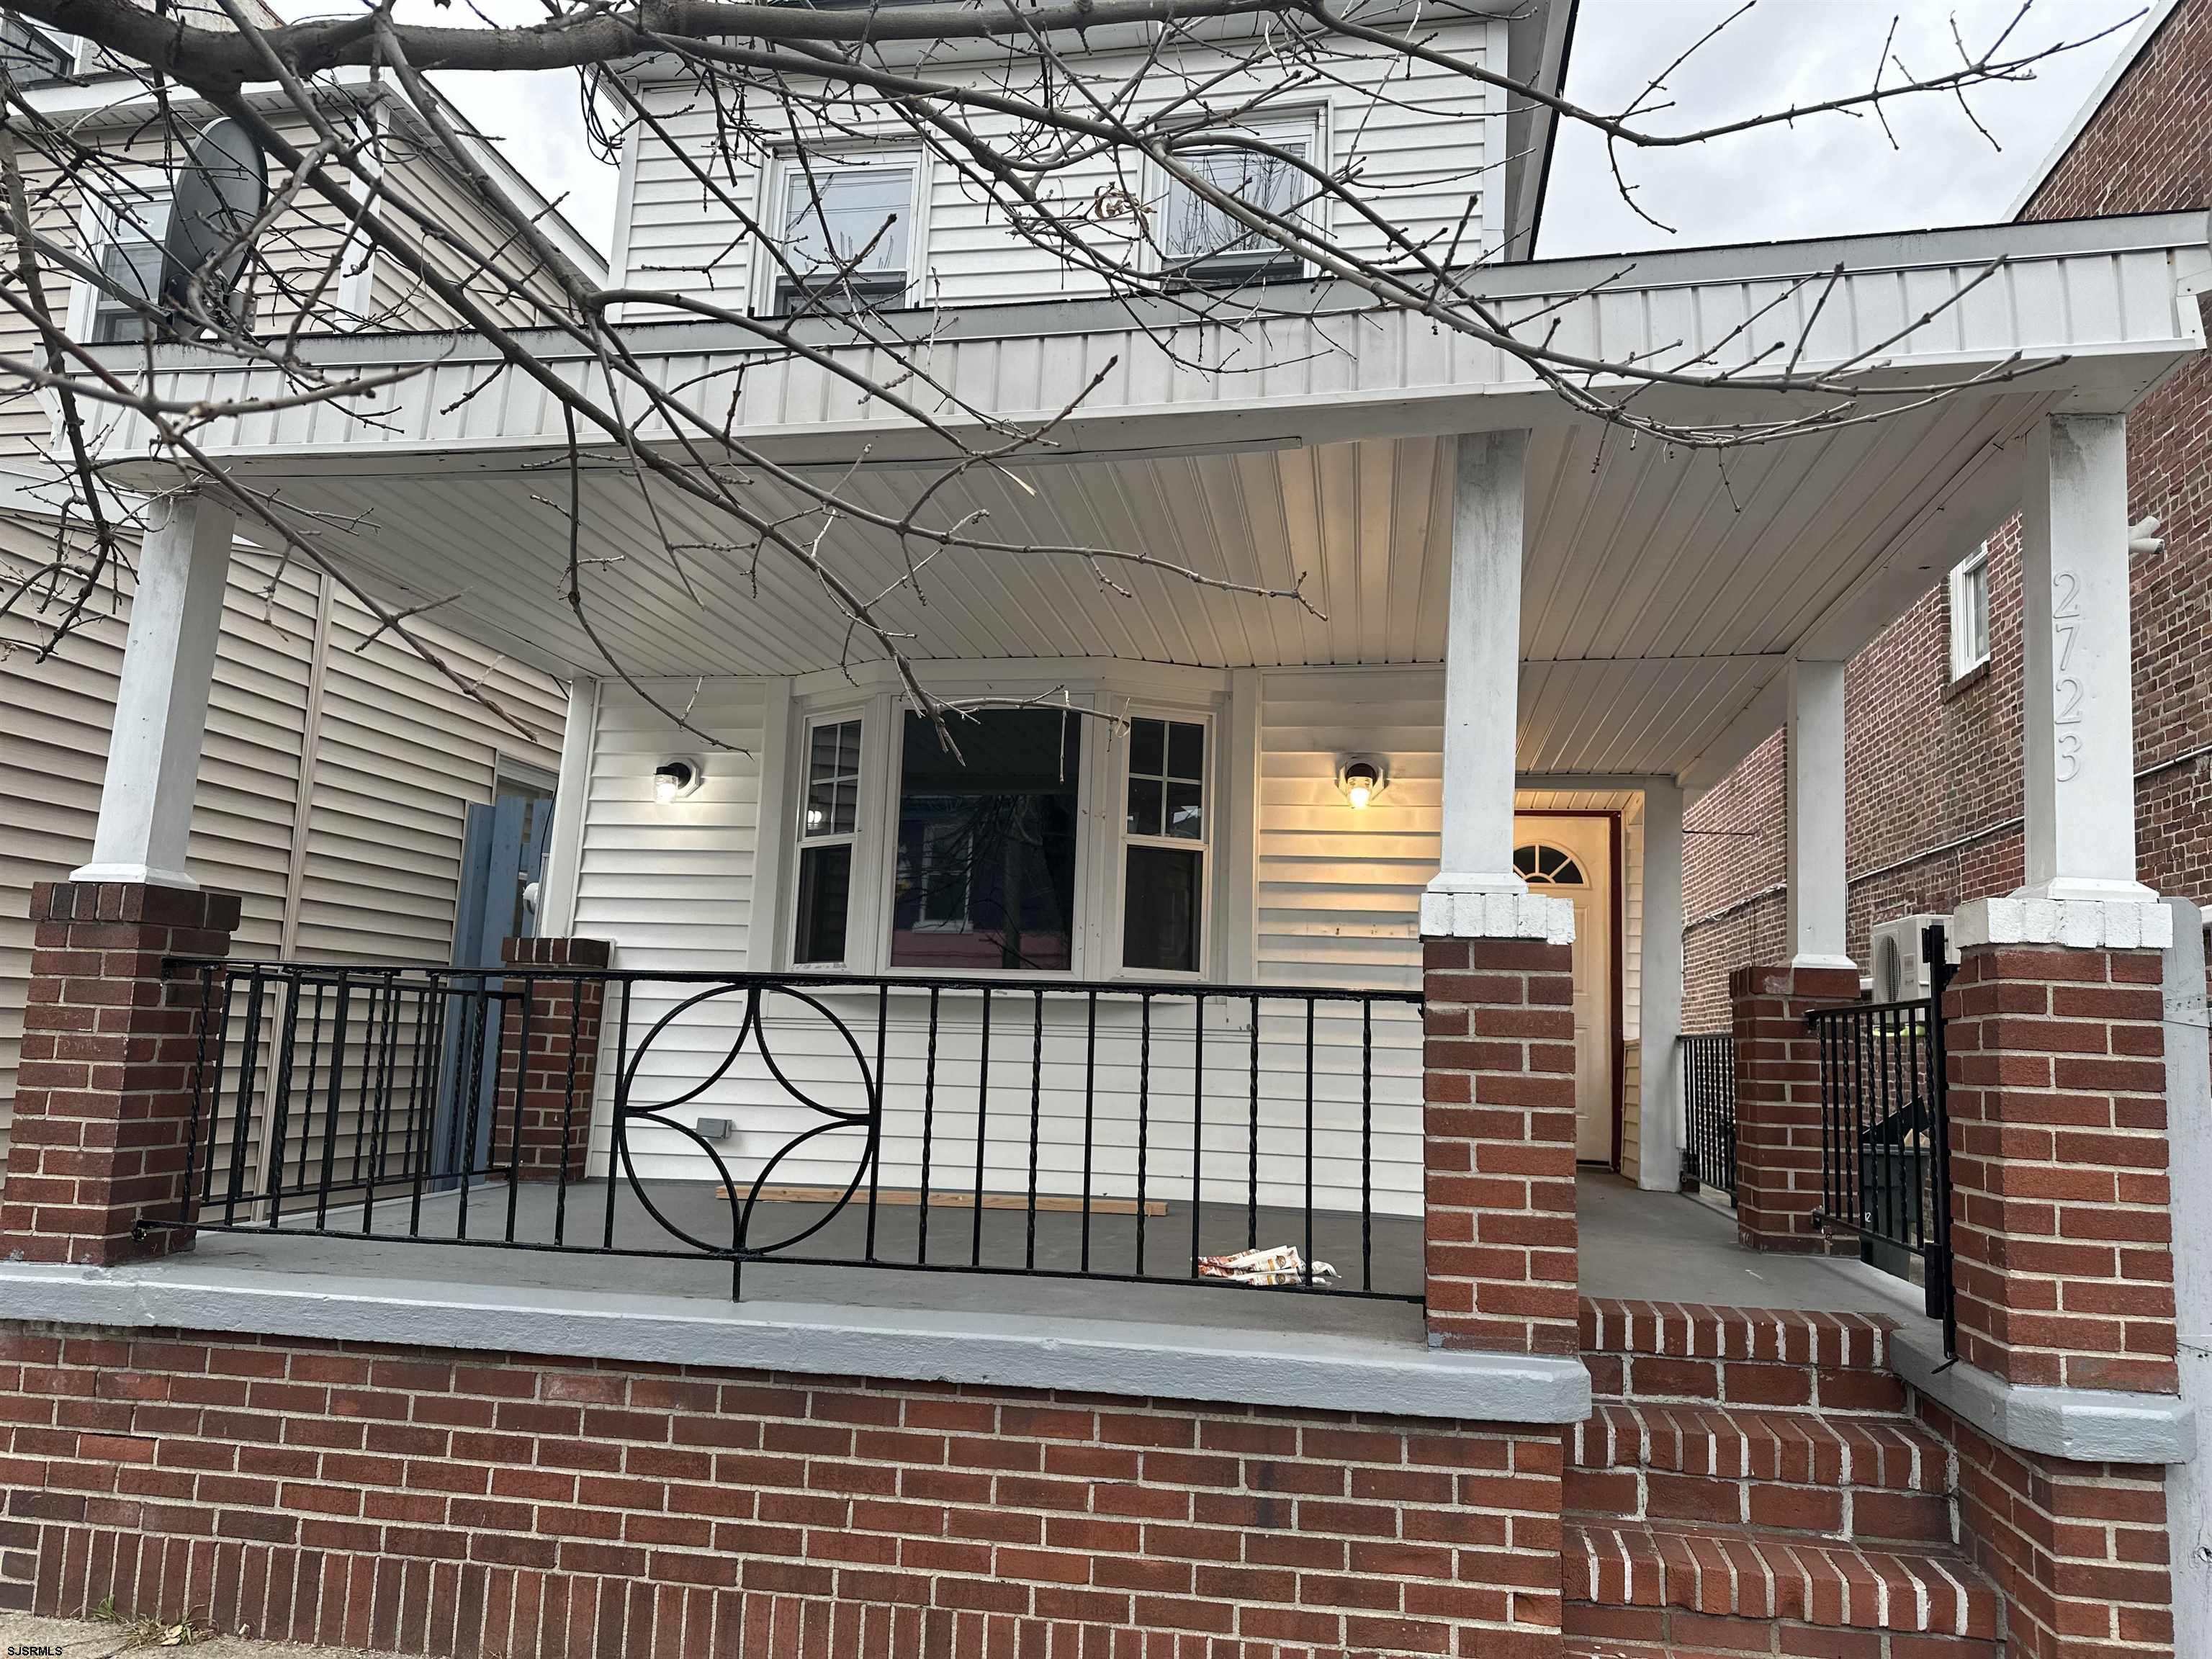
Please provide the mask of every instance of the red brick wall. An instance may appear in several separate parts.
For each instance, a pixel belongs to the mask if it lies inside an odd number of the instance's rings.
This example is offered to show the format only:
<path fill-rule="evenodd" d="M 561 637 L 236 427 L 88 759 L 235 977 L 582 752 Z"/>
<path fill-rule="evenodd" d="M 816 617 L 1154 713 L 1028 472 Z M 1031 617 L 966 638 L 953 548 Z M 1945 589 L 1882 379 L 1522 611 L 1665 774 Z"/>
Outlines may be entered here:
<path fill-rule="evenodd" d="M 1954 1202 L 1952 1242 L 1960 1358 L 2021 1385 L 2179 1391 L 2160 957 L 2157 951 L 1984 945 L 1967 951 L 1946 999 Z"/>
<path fill-rule="evenodd" d="M 1269 1659 L 1364 1652 L 1528 1659 L 1559 1652 L 1562 1455 L 1559 1431 L 1025 1392 L 204 1335 L 56 1330 L 0 1325 L 0 1416 L 8 1424 L 0 1602 L 71 1614 L 112 1595 L 118 1610 L 287 1639 L 514 1659 L 673 1659 L 714 1653 L 854 1655 L 1218 1655 Z"/>
<path fill-rule="evenodd" d="M 194 1147 L 194 1090 L 203 1055 L 198 1034 L 202 987 L 191 975 L 168 975 L 169 957 L 222 957 L 240 915 L 237 896 L 128 884 L 38 883 L 32 894 L 34 943 L 0 1220 L 0 1248 L 24 1260 L 106 1266 L 190 1246 L 191 1234 L 170 1229 L 134 1236 L 142 1214 L 181 1215 Z"/>
<path fill-rule="evenodd" d="M 1849 946 L 1863 963 L 1869 923 L 1911 912 L 1948 912 L 1966 899 L 2008 891 L 2023 880 L 2021 844 L 2021 602 L 2016 527 L 2008 524 L 1990 543 L 1991 658 L 1987 672 L 1955 689 L 1948 684 L 1948 592 L 1937 586 L 1855 658 L 1847 679 L 1850 770 L 1846 854 L 1852 880 Z M 2212 364 L 2193 359 L 2135 410 L 2130 421 L 2130 514 L 2159 516 L 2166 550 L 2135 557 L 2132 586 L 2140 878 L 2164 894 L 2212 902 L 2212 678 L 2199 665 L 2212 655 Z M 2026 220 L 2203 209 L 2212 199 L 2204 128 L 2212 117 L 2212 0 L 2185 0 L 2022 214 Z M 1743 906 L 1718 866 L 1729 863 L 1779 881 L 1783 791 L 1778 737 L 1749 757 L 1686 817 L 1687 1030 L 1720 1029 L 1729 970 L 1767 958 L 1781 927 L 1779 897 Z M 1750 840 L 1697 833 L 1711 828 L 1753 829 Z"/>
<path fill-rule="evenodd" d="M 1425 1122 L 1426 1305 L 1429 1330 L 1449 1346 L 1568 1355 L 1577 1352 L 1579 1300 L 1575 1176 L 1577 1119 L 1571 948 L 1536 940 L 1432 939 L 1425 941 Z"/>
<path fill-rule="evenodd" d="M 585 1176 L 605 996 L 604 981 L 561 976 L 560 969 L 605 969 L 611 959 L 609 942 L 594 939 L 509 939 L 501 943 L 502 961 L 511 969 L 556 970 L 549 977 L 514 976 L 506 983 L 526 993 L 523 999 L 508 1006 L 501 1018 L 498 1093 L 489 1141 L 489 1163 L 495 1170 L 513 1164 L 520 1180 L 581 1180 Z"/>
<path fill-rule="evenodd" d="M 2008 1659 L 2105 1659 L 2121 1652 L 2135 1659 L 2160 1659 L 2174 1652 L 2164 1471 L 2161 1468 L 2072 1462 L 1997 1445 L 1923 1396 L 1917 1396 L 1919 1417 L 1955 1451 L 1960 1534 L 1973 1560 L 1996 1582 L 2005 1601 Z"/>

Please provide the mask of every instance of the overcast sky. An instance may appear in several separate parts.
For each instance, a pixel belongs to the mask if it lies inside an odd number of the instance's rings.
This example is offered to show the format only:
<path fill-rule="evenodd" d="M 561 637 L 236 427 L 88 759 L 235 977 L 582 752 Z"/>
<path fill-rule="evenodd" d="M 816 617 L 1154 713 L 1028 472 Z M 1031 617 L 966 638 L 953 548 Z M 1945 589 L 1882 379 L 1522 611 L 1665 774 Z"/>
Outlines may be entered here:
<path fill-rule="evenodd" d="M 1995 148 L 1949 98 L 1923 97 L 1891 106 L 1895 149 L 1875 120 L 1834 115 L 1680 150 L 1626 153 L 1621 167 L 1639 204 L 1672 233 L 1641 222 L 1614 191 L 1598 137 L 1570 123 L 1557 148 L 1540 252 L 1547 257 L 1999 221 L 2128 40 L 2142 0 L 2037 0 L 2014 44 L 2029 50 L 2121 26 L 2109 37 L 2038 65 L 2031 80 L 1979 88 L 1970 100 Z M 1902 9 L 1855 0 L 1764 0 L 1668 80 L 1674 106 L 1647 118 L 1656 130 L 1674 131 L 1865 88 L 1893 17 L 1899 18 L 1895 51 L 1915 74 L 1930 74 L 1957 62 L 1950 21 L 1978 52 L 2019 11 L 2018 0 L 1907 0 Z M 573 75 L 447 75 L 440 82 L 540 188 L 558 197 L 579 228 L 605 248 L 611 234 L 614 170 L 594 161 L 584 143 Z M 1738 0 L 1582 0 L 1567 91 L 1592 107 L 1620 109 L 1676 55 L 1737 6 Z M 476 0 L 478 9 L 503 21 L 543 16 L 538 0 Z M 402 17 L 454 21 L 426 0 L 401 0 Z M 295 16 L 331 10 L 327 0 L 302 0 L 284 9 Z"/>

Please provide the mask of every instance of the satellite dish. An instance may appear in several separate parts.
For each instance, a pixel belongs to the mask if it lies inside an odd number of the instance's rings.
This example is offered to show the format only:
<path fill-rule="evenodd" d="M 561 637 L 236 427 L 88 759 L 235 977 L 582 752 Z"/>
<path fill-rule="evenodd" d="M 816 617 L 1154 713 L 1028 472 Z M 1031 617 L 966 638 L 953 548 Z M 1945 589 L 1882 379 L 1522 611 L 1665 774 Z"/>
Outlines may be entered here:
<path fill-rule="evenodd" d="M 164 248 L 160 289 L 160 302 L 173 313 L 185 313 L 193 278 L 200 276 L 203 308 L 212 312 L 225 308 L 249 251 L 246 235 L 268 201 L 266 161 L 242 125 L 227 117 L 210 125 L 193 143 L 188 161 L 177 179 Z"/>

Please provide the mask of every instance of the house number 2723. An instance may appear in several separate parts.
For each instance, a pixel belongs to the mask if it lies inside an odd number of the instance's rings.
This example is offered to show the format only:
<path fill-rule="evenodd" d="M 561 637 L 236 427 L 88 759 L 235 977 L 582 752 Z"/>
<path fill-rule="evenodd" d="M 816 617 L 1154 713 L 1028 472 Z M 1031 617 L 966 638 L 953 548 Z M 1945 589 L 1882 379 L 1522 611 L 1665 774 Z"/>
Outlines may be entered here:
<path fill-rule="evenodd" d="M 2052 621 L 2056 647 L 2053 720 L 2058 729 L 2055 744 L 2056 781 L 2062 783 L 2073 781 L 2080 773 L 2081 738 L 2079 732 L 2064 729 L 2081 725 L 2084 690 L 2081 681 L 2070 673 L 2072 650 L 2081 622 L 2079 578 L 2069 570 L 2054 572 Z"/>

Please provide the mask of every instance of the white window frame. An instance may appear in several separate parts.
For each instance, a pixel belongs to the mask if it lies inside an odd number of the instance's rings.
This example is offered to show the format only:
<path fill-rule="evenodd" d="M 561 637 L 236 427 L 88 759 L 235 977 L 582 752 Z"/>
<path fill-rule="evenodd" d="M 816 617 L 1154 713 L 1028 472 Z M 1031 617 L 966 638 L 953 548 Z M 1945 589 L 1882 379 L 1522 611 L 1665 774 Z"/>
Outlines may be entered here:
<path fill-rule="evenodd" d="M 1950 679 L 1954 683 L 1963 679 L 1989 661 L 1990 653 L 1990 613 L 1987 543 L 1952 568 L 1948 580 Z M 1978 584 L 1979 592 L 1980 637 L 1978 653 L 1971 636 L 1972 591 Z"/>
<path fill-rule="evenodd" d="M 908 222 L 906 285 L 897 309 L 918 305 L 924 275 L 931 192 L 928 156 L 919 148 L 899 146 L 808 148 L 805 159 L 816 168 L 848 169 L 899 167 L 908 170 L 913 185 Z M 763 191 L 755 219 L 764 233 L 780 234 L 791 179 L 799 172 L 800 155 L 796 150 L 779 149 L 762 172 Z M 782 314 L 777 305 L 777 289 L 785 271 L 763 247 L 755 247 L 751 297 L 753 313 L 767 319 Z"/>
<path fill-rule="evenodd" d="M 103 269 L 120 219 L 112 208 L 97 200 L 87 200 L 79 217 L 79 245 L 86 264 Z M 91 343 L 102 290 L 93 282 L 80 278 L 73 282 L 66 326 L 71 338 L 83 343 Z M 173 208 L 173 184 L 168 174 L 143 173 L 125 179 L 121 187 L 131 191 L 131 212 L 143 221 L 146 210 L 159 202 L 167 212 Z"/>
<path fill-rule="evenodd" d="M 793 757 L 782 777 L 782 801 L 773 819 L 781 836 L 772 913 L 780 919 L 769 961 L 779 969 L 931 979 L 1002 979 L 1012 984 L 1042 981 L 1176 980 L 1201 984 L 1215 975 L 1222 924 L 1221 832 L 1229 808 L 1220 793 L 1227 777 L 1225 690 L 1194 684 L 1140 702 L 1114 689 L 1111 677 L 1086 687 L 1066 674 L 1036 684 L 980 675 L 929 684 L 933 692 L 946 696 L 1065 696 L 1083 727 L 1078 775 L 1074 927 L 1069 969 L 952 969 L 890 965 L 890 932 L 896 896 L 896 842 L 908 703 L 901 692 L 881 689 L 856 704 L 850 687 L 794 688 L 790 726 Z M 1137 716 L 1204 726 L 1208 748 L 1203 783 L 1204 836 L 1197 842 L 1167 837 L 1162 843 L 1200 851 L 1202 858 L 1199 968 L 1186 975 L 1122 966 L 1129 733 L 1118 722 Z M 803 819 L 811 735 L 816 726 L 855 720 L 861 722 L 861 773 L 844 963 L 799 964 L 795 961 Z"/>
<path fill-rule="evenodd" d="M 783 908 L 780 958 L 799 972 L 854 972 L 856 928 L 863 907 L 855 903 L 862 890 L 865 849 L 862 844 L 868 828 L 871 726 L 864 707 L 809 710 L 798 722 L 799 743 L 794 757 L 795 798 L 789 817 L 789 902 Z M 844 959 L 836 962 L 799 962 L 798 949 L 798 924 L 803 890 L 803 856 L 807 848 L 847 845 L 853 848 L 848 870 Z M 812 738 L 817 728 L 849 725 L 860 727 L 854 830 L 809 834 L 805 820 L 811 781 Z"/>
<path fill-rule="evenodd" d="M 1131 833 L 1127 824 L 1127 797 L 1134 757 L 1133 727 L 1115 729 L 1115 836 L 1109 976 L 1166 981 L 1203 982 L 1213 961 L 1217 882 L 1214 866 L 1217 781 L 1220 775 L 1218 726 L 1215 712 L 1162 704 L 1143 704 L 1123 710 L 1129 721 L 1144 719 L 1201 727 L 1204 744 L 1200 772 L 1200 834 L 1196 839 Z M 1193 970 L 1128 967 L 1125 963 L 1127 852 L 1133 845 L 1197 853 L 1200 856 L 1199 933 Z"/>
<path fill-rule="evenodd" d="M 1326 173 L 1328 168 L 1329 112 L 1326 104 L 1272 112 L 1222 125 L 1218 131 L 1222 137 L 1241 137 L 1271 144 L 1304 141 L 1308 164 Z M 1170 192 L 1183 186 L 1157 161 L 1146 161 L 1145 198 L 1153 210 L 1151 223 L 1164 224 Z M 1329 200 L 1316 194 L 1292 216 L 1310 227 L 1316 237 L 1325 238 L 1328 233 Z M 1158 231 L 1153 230 L 1147 238 L 1146 255 L 1151 269 L 1164 271 L 1170 264 L 1160 244 Z M 1297 276 L 1307 277 L 1314 274 L 1310 260 L 1300 258 Z M 1192 272 L 1189 281 L 1204 281 L 1202 272 Z"/>

